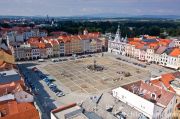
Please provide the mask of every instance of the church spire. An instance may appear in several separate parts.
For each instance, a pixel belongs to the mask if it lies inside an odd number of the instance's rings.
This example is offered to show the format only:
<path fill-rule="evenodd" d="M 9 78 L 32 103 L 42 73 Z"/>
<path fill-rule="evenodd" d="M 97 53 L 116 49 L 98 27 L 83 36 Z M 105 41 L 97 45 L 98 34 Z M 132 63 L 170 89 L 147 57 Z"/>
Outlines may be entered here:
<path fill-rule="evenodd" d="M 118 28 L 115 36 L 115 42 L 120 42 L 121 41 L 121 37 L 120 26 L 118 24 Z"/>
<path fill-rule="evenodd" d="M 118 28 L 116 34 L 120 34 L 120 26 L 118 24 Z"/>
<path fill-rule="evenodd" d="M 125 43 L 127 43 L 128 39 L 127 33 L 126 36 L 124 40 Z"/>

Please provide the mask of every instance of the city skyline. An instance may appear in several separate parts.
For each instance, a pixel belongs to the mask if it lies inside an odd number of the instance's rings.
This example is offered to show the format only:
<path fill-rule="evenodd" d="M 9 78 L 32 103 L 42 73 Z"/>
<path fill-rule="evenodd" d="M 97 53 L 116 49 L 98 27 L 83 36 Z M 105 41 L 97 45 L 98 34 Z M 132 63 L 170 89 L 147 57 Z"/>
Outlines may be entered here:
<path fill-rule="evenodd" d="M 178 0 L 153 0 L 149 1 L 141 0 L 128 0 L 124 1 L 120 0 L 115 0 L 111 1 L 107 0 L 50 0 L 37 1 L 35 0 L 25 0 L 27 1 L 21 0 L 13 0 L 13 3 L 11 0 L 7 0 L 5 1 L 0 1 L 0 15 L 7 15 L 28 16 L 38 16 L 36 15 L 44 16 L 48 14 L 48 15 L 53 16 L 78 16 L 100 14 L 114 14 L 123 16 L 134 15 L 180 15 L 179 10 L 180 12 L 180 6 L 179 8 L 180 1 Z"/>

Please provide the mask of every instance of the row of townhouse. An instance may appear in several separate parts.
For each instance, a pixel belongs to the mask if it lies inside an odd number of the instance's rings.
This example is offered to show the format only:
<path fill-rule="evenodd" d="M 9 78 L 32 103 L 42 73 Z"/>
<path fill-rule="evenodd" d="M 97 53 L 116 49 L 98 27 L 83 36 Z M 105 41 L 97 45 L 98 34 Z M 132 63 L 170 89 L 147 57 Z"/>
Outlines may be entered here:
<path fill-rule="evenodd" d="M 144 61 L 161 65 L 167 67 L 173 68 L 176 69 L 180 68 L 180 48 L 178 47 L 177 46 L 177 40 L 162 39 L 154 37 L 148 36 L 143 36 L 140 38 L 121 38 L 119 28 L 118 29 L 115 39 L 110 39 L 108 42 L 108 50 L 109 52 L 117 54 L 122 55 L 129 57 L 135 58 L 141 61 Z"/>
<path fill-rule="evenodd" d="M 10 44 L 10 46 L 9 46 L 12 52 L 12 53 L 16 60 L 28 60 L 35 59 L 44 58 L 48 58 L 53 56 L 53 51 L 52 47 L 50 43 L 43 43 L 39 42 L 41 43 L 26 43 L 22 44 L 14 43 Z"/>
<path fill-rule="evenodd" d="M 58 39 L 59 44 L 60 48 L 60 55 L 68 55 L 77 54 L 86 53 L 101 52 L 102 50 L 102 41 L 98 39 L 98 37 L 97 36 L 83 35 L 73 35 L 69 36 L 60 36 Z"/>
<path fill-rule="evenodd" d="M 7 35 L 7 38 L 9 42 L 23 42 L 27 40 L 32 37 L 45 37 L 47 36 L 47 32 L 45 31 L 41 31 L 37 28 L 23 27 L 12 27 L 14 28 L 4 29 L 2 27 L 1 31 L 2 33 Z"/>
<path fill-rule="evenodd" d="M 21 60 L 25 59 L 29 60 L 31 59 L 46 58 L 62 56 L 68 56 L 66 55 L 89 53 L 100 52 L 102 51 L 103 43 L 105 44 L 106 43 L 99 39 L 100 34 L 98 33 L 87 33 L 89 34 L 79 35 L 68 35 L 56 37 L 43 37 L 41 38 L 37 37 L 33 37 L 28 39 L 27 42 L 21 43 L 23 42 L 11 42 L 9 45 L 10 48 L 16 60 Z M 107 39 L 102 39 L 105 40 Z"/>
<path fill-rule="evenodd" d="M 6 50 L 0 49 L 1 50 L 0 55 L 1 56 L 0 61 L 0 118 L 5 119 L 40 119 L 39 113 L 34 103 L 34 97 L 28 88 L 26 87 L 25 82 L 23 77 L 19 71 L 17 67 L 11 59 L 13 59 L 13 56 L 9 54 L 8 55 Z"/>

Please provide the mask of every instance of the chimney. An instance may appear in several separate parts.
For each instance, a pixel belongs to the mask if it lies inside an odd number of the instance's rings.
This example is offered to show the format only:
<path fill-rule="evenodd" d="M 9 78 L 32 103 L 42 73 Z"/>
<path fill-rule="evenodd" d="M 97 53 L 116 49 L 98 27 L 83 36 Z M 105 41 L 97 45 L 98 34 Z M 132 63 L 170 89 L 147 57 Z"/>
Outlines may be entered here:
<path fill-rule="evenodd" d="M 155 100 L 157 99 L 157 95 L 155 93 L 151 93 L 151 97 L 154 101 Z"/>

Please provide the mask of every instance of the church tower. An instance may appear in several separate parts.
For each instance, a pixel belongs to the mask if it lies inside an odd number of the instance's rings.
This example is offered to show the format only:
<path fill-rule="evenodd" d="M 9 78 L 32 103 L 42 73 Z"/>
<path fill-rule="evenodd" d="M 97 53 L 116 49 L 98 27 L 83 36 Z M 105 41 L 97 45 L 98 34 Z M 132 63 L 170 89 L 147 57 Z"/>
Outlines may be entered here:
<path fill-rule="evenodd" d="M 83 32 L 84 35 L 87 35 L 88 34 L 88 30 L 86 28 Z"/>
<path fill-rule="evenodd" d="M 114 41 L 117 43 L 121 42 L 121 37 L 120 26 L 118 24 L 118 27 L 115 37 Z"/>

